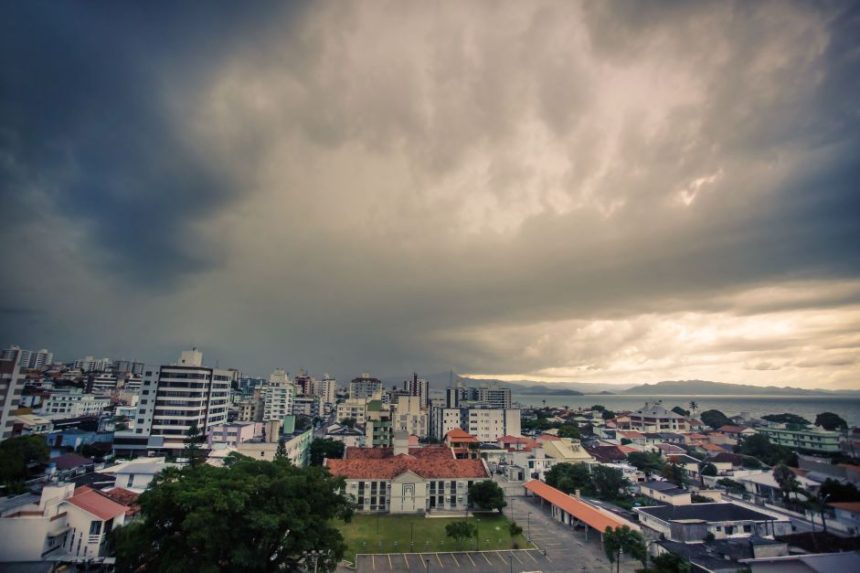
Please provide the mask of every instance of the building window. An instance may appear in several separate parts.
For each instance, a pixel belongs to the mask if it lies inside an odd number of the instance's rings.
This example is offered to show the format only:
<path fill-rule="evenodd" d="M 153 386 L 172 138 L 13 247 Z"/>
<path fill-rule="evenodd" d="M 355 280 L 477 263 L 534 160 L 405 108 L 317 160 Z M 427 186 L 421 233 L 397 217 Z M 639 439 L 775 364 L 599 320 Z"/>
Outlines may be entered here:
<path fill-rule="evenodd" d="M 101 527 L 102 523 L 99 521 L 92 521 L 90 527 L 90 535 L 99 535 L 101 532 Z"/>

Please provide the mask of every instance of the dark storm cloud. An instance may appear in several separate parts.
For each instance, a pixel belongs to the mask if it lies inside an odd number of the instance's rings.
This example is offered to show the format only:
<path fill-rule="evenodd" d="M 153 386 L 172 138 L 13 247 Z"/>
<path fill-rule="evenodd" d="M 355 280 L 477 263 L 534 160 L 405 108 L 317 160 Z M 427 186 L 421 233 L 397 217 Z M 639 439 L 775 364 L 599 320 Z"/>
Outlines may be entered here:
<path fill-rule="evenodd" d="M 322 3 L 284 8 L 241 3 L 78 6 L 26 3 L 4 8 L 0 145 L 4 201 L 16 222 L 3 228 L 7 258 L 15 273 L 2 279 L 7 308 L 40 309 L 38 320 L 3 316 L 3 341 L 50 347 L 59 352 L 128 354 L 168 360 L 177 345 L 197 344 L 222 361 L 259 373 L 276 366 L 329 368 L 341 377 L 362 369 L 382 373 L 451 367 L 470 372 L 569 375 L 705 376 L 722 359 L 730 372 L 791 373 L 794 362 L 830 364 L 825 383 L 839 385 L 853 375 L 838 348 L 856 348 L 860 228 L 857 3 L 787 3 L 538 2 Z M 790 350 L 829 356 L 784 356 Z"/>
<path fill-rule="evenodd" d="M 3 158 L 2 198 L 21 227 L 33 216 L 26 194 L 36 192 L 46 193 L 49 207 L 86 226 L 93 249 L 107 255 L 106 265 L 96 272 L 125 275 L 134 281 L 166 286 L 178 277 L 218 263 L 220 245 L 198 241 L 193 225 L 220 209 L 240 192 L 228 173 L 201 154 L 196 143 L 183 134 L 183 98 L 189 98 L 220 60 L 243 38 L 252 38 L 255 29 L 264 28 L 266 14 L 276 13 L 272 6 L 254 3 L 259 12 L 244 11 L 238 3 L 109 2 L 103 3 L 18 2 L 5 4 L 0 25 L 2 92 L 0 103 L 0 154 Z"/>

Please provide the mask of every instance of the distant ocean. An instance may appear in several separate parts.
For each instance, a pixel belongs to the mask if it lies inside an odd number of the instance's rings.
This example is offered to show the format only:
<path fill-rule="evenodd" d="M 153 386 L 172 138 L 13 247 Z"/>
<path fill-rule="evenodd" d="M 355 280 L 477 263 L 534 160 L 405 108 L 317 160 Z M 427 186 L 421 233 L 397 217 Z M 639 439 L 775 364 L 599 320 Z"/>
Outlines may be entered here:
<path fill-rule="evenodd" d="M 542 406 L 544 402 L 548 406 L 568 406 L 572 408 L 585 407 L 600 404 L 611 410 L 635 410 L 640 408 L 647 402 L 662 400 L 663 405 L 670 409 L 675 406 L 680 406 L 688 410 L 690 401 L 696 401 L 700 412 L 709 409 L 717 409 L 730 416 L 746 413 L 754 417 L 760 417 L 767 414 L 788 412 L 799 415 L 813 422 L 817 414 L 823 412 L 834 412 L 846 420 L 849 425 L 860 425 L 860 397 L 824 395 L 796 396 L 759 396 L 725 395 L 713 396 L 639 395 L 626 394 L 612 395 L 593 395 L 573 396 L 553 394 L 519 394 L 514 393 L 511 400 L 524 406 Z"/>

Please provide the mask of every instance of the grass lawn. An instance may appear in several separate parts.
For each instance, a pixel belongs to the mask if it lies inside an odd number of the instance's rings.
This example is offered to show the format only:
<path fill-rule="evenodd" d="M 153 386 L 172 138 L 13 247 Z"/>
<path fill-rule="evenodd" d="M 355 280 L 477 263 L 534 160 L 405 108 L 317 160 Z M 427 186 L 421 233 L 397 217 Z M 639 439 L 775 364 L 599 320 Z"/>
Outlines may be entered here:
<path fill-rule="evenodd" d="M 512 537 L 509 531 L 509 519 L 497 513 L 491 514 L 479 514 L 467 520 L 478 523 L 479 541 L 477 547 L 475 537 L 457 543 L 446 536 L 445 527 L 448 523 L 462 520 L 462 518 L 426 518 L 420 515 L 379 515 L 356 514 L 350 523 L 337 522 L 337 525 L 349 547 L 344 558 L 354 563 L 356 553 L 387 553 L 472 550 L 526 548 L 530 546 L 522 534 Z"/>

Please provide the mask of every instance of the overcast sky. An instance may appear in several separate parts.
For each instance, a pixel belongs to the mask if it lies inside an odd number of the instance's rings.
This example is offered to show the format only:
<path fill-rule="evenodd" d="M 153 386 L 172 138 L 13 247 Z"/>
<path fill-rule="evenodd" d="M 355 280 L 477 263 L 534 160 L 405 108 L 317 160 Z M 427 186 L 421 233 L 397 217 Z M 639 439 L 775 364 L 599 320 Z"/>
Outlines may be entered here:
<path fill-rule="evenodd" d="M 364 370 L 385 376 L 452 369 L 464 374 L 565 381 L 642 382 L 693 377 L 726 382 L 860 389 L 860 13 L 856 2 L 425 2 L 203 3 L 5 2 L 0 10 L 0 344 L 52 349 L 61 360 L 92 354 L 168 362 L 182 347 L 199 346 L 207 361 L 261 375 L 279 367 L 350 377 Z"/>

